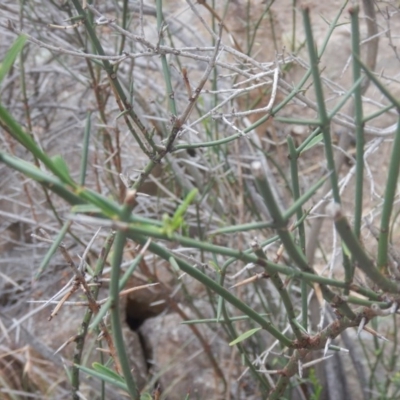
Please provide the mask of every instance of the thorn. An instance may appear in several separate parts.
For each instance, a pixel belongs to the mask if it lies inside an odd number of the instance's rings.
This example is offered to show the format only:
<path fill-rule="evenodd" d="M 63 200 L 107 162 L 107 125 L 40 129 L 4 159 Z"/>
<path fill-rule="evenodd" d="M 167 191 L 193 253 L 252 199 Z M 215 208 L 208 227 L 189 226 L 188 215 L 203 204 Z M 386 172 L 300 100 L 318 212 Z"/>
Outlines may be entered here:
<path fill-rule="evenodd" d="M 333 357 L 333 354 L 332 354 L 325 357 L 320 358 L 309 362 L 303 365 L 303 369 L 307 368 L 316 364 L 322 361 L 328 360 L 329 358 Z"/>
<path fill-rule="evenodd" d="M 345 348 L 342 348 L 338 346 L 334 345 L 330 345 L 329 348 L 330 350 L 340 352 L 349 353 L 349 350 Z"/>
<path fill-rule="evenodd" d="M 96 348 L 97 351 L 110 355 L 111 353 L 109 349 L 103 348 Z"/>
<path fill-rule="evenodd" d="M 55 355 L 59 353 L 61 351 L 68 345 L 73 342 L 78 338 L 78 335 L 73 335 L 56 350 L 53 355 Z"/>
<path fill-rule="evenodd" d="M 364 328 L 366 323 L 366 319 L 364 316 L 361 320 L 360 324 L 357 330 L 357 336 L 359 336 L 361 332 Z"/>
<path fill-rule="evenodd" d="M 389 339 L 388 339 L 382 335 L 370 328 L 365 326 L 364 329 L 365 331 L 382 340 L 389 342 Z"/>
<path fill-rule="evenodd" d="M 229 289 L 231 289 L 244 285 L 254 282 L 263 278 L 269 278 L 269 275 L 263 272 L 262 272 L 244 280 L 230 287 Z"/>
<path fill-rule="evenodd" d="M 325 345 L 323 357 L 325 357 L 328 351 L 329 347 L 332 342 L 332 340 L 329 336 L 328 338 Z"/>
<path fill-rule="evenodd" d="M 303 365 L 301 361 L 302 360 L 298 360 L 298 369 L 299 377 L 302 378 L 303 376 Z"/>
<path fill-rule="evenodd" d="M 273 375 L 277 374 L 278 375 L 282 375 L 282 370 L 258 370 L 258 372 L 262 372 L 264 374 L 269 375 Z"/>

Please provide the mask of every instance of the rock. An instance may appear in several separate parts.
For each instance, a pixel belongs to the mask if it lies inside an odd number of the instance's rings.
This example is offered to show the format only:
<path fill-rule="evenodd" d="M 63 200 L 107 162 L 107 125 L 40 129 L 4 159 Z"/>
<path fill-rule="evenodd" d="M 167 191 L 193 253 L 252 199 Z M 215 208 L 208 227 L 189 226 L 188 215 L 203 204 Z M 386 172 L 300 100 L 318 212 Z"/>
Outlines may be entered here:
<path fill-rule="evenodd" d="M 207 399 L 216 399 L 223 398 L 224 386 L 223 380 L 214 369 L 206 350 L 202 346 L 188 325 L 181 325 L 182 319 L 178 314 L 173 313 L 146 320 L 140 329 L 149 357 L 148 361 L 151 366 L 151 371 L 154 376 L 159 376 L 159 381 L 163 393 L 168 395 L 168 400 L 183 399 L 189 392 L 192 398 Z M 222 371 L 226 371 L 224 364 L 227 368 L 232 349 L 222 337 L 220 329 L 214 331 L 204 325 L 196 325 L 196 327 L 209 346 L 209 351 L 216 359 Z"/>

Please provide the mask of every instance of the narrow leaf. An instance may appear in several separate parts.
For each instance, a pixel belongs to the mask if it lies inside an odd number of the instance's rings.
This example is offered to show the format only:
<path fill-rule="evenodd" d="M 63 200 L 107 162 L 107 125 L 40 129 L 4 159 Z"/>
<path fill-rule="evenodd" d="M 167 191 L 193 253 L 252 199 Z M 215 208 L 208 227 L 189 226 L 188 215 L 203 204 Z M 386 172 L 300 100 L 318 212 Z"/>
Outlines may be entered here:
<path fill-rule="evenodd" d="M 11 68 L 16 58 L 20 52 L 23 48 L 27 39 L 26 36 L 19 36 L 8 51 L 5 57 L 1 63 L 0 66 L 0 84 Z"/>
<path fill-rule="evenodd" d="M 250 337 L 263 328 L 258 327 L 260 328 L 255 328 L 245 332 L 237 338 L 228 344 L 231 346 L 232 346 Z"/>
<path fill-rule="evenodd" d="M 38 278 L 47 267 L 54 254 L 57 250 L 60 244 L 64 238 L 71 224 L 71 221 L 67 221 L 53 242 L 50 248 L 44 258 L 36 274 L 35 275 L 34 279 L 37 280 Z"/>
<path fill-rule="evenodd" d="M 65 161 L 62 156 L 58 155 L 55 156 L 51 158 L 51 159 L 55 168 L 56 168 L 57 172 L 57 176 L 61 179 L 66 183 L 72 183 L 73 181 L 70 175 L 68 167 Z"/>
<path fill-rule="evenodd" d="M 194 188 L 188 194 L 182 203 L 177 209 L 173 217 L 173 220 L 178 219 L 184 215 L 187 209 L 192 202 L 195 198 L 198 192 L 198 189 Z"/>
<path fill-rule="evenodd" d="M 80 186 L 84 186 L 86 177 L 89 147 L 89 142 L 91 127 L 91 112 L 88 112 L 87 115 L 85 128 L 84 135 L 81 163 L 80 170 L 80 177 L 79 182 Z"/>
<path fill-rule="evenodd" d="M 125 383 L 113 378 L 109 375 L 108 374 L 104 374 L 101 372 L 97 372 L 97 371 L 80 365 L 74 364 L 75 366 L 85 373 L 89 375 L 111 384 L 127 392 L 128 392 L 128 389 Z"/>
<path fill-rule="evenodd" d="M 108 378 L 114 379 L 123 383 L 125 382 L 125 380 L 113 370 L 97 362 L 94 362 L 92 365 L 93 369 L 98 372 L 104 375 L 110 377 Z"/>
<path fill-rule="evenodd" d="M 4 163 L 10 167 L 22 173 L 26 176 L 36 181 L 58 195 L 72 205 L 82 203 L 82 200 L 73 193 L 68 190 L 65 186 L 59 179 L 49 175 L 45 172 L 38 168 L 33 164 L 14 156 L 8 154 L 4 152 L 0 152 L 0 162 Z"/>
<path fill-rule="evenodd" d="M 289 220 L 289 218 L 299 210 L 315 193 L 323 184 L 329 176 L 330 175 L 327 175 L 321 179 L 314 185 L 304 194 L 294 202 L 292 206 L 287 209 L 284 213 L 282 217 L 285 220 Z"/>
<path fill-rule="evenodd" d="M 323 141 L 323 135 L 321 134 L 319 134 L 313 138 L 302 151 L 301 153 L 303 153 L 308 150 L 315 146 L 319 143 Z"/>

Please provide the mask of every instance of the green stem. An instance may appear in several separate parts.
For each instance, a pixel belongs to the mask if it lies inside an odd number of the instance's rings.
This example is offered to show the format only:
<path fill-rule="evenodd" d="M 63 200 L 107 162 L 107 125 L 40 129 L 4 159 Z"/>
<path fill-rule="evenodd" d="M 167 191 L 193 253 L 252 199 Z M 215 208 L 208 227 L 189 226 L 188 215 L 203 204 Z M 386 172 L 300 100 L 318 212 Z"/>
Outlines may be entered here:
<path fill-rule="evenodd" d="M 239 352 L 244 359 L 244 363 L 249 369 L 251 374 L 255 379 L 255 380 L 259 382 L 261 386 L 261 390 L 266 394 L 270 389 L 270 385 L 267 379 L 263 375 L 258 372 L 246 353 L 244 346 L 240 343 L 237 343 L 236 346 Z M 226 309 L 225 303 L 223 303 L 222 308 L 223 320 L 220 321 L 225 323 L 227 327 L 226 328 L 232 340 L 237 339 L 238 335 L 233 325 L 230 320 L 228 313 Z"/>
<path fill-rule="evenodd" d="M 111 64 L 108 60 L 102 60 L 103 67 L 107 74 L 110 82 L 123 105 L 124 109 L 122 112 L 127 112 L 134 122 L 138 129 L 145 138 L 149 137 L 147 130 L 134 110 L 132 104 L 130 104 L 126 95 Z M 91 40 L 98 54 L 104 56 L 106 55 L 93 27 L 81 5 L 79 0 L 71 0 L 78 13 L 82 18 L 83 22 Z M 143 143 L 139 133 L 134 128 L 126 118 L 129 130 L 132 134 L 143 152 L 149 156 L 149 152 Z"/>
<path fill-rule="evenodd" d="M 291 300 L 283 282 L 278 273 L 270 271 L 268 268 L 264 268 L 270 276 L 271 281 L 279 293 L 281 299 L 284 305 L 291 328 L 297 339 L 303 339 L 303 333 L 299 328 L 293 321 L 297 320 L 294 312 L 294 308 Z M 266 260 L 267 258 L 264 252 L 258 244 L 259 243 L 254 243 L 253 247 L 255 255 L 260 258 Z"/>
<path fill-rule="evenodd" d="M 89 148 L 89 142 L 91 126 L 91 112 L 88 112 L 87 115 L 86 124 L 84 134 L 82 153 L 81 163 L 80 168 L 80 175 L 79 184 L 82 186 L 86 185 L 85 184 L 86 174 L 87 168 L 87 164 Z"/>
<path fill-rule="evenodd" d="M 160 57 L 161 57 L 162 68 L 167 91 L 167 97 L 170 111 L 174 117 L 178 115 L 175 101 L 174 96 L 174 92 L 172 86 L 170 72 L 169 67 L 165 53 L 162 53 Z M 163 28 L 165 27 L 163 23 L 162 0 L 156 0 L 157 25 L 159 36 L 159 43 L 160 47 L 164 43 L 163 36 Z"/>
<path fill-rule="evenodd" d="M 330 120 L 326 110 L 321 79 L 318 68 L 319 59 L 316 53 L 309 14 L 309 8 L 305 8 L 302 10 L 307 43 L 309 54 L 310 64 L 312 73 L 314 86 L 318 108 L 319 111 L 320 125 L 324 140 L 325 151 L 328 169 L 330 176 L 333 197 L 336 203 L 340 204 L 340 196 L 336 171 L 334 161 L 333 151 L 330 133 Z"/>
<path fill-rule="evenodd" d="M 363 196 L 364 148 L 363 112 L 361 87 L 357 86 L 354 91 L 354 99 L 355 121 L 356 127 L 355 131 L 356 139 L 356 183 L 354 211 L 354 232 L 357 237 L 360 237 L 361 227 Z M 361 68 L 358 61 L 360 56 L 360 39 L 358 14 L 359 10 L 357 6 L 350 10 L 352 35 L 353 69 L 353 81 L 356 82 L 361 78 Z"/>
<path fill-rule="evenodd" d="M 91 309 L 89 307 L 86 311 L 76 339 L 75 338 L 76 346 L 73 360 L 74 366 L 72 367 L 71 378 L 72 394 L 73 400 L 78 400 L 81 398 L 78 394 L 80 382 L 79 377 L 79 373 L 80 369 L 76 366 L 81 364 L 81 360 L 86 337 L 91 319 L 93 314 Z M 111 232 L 108 236 L 107 239 L 96 264 L 93 279 L 95 283 L 100 275 L 101 276 L 106 261 L 114 240 L 115 233 Z M 94 300 L 97 300 L 100 287 L 98 283 L 91 290 Z"/>
<path fill-rule="evenodd" d="M 270 394 L 268 400 L 277 400 L 281 399 L 292 376 L 298 372 L 298 366 L 300 361 L 301 363 L 311 351 L 324 348 L 325 345 L 328 339 L 333 339 L 339 335 L 342 332 L 350 327 L 357 326 L 360 322 L 363 315 L 362 311 L 356 313 L 354 319 L 349 319 L 344 317 L 333 322 L 316 335 L 308 340 L 309 345 L 303 345 L 301 349 L 296 350 L 283 370 L 282 370 L 276 386 Z"/>
<path fill-rule="evenodd" d="M 349 250 L 358 262 L 358 267 L 372 280 L 374 284 L 378 285 L 381 289 L 390 293 L 399 293 L 400 287 L 397 283 L 388 279 L 382 274 L 379 271 L 375 266 L 372 260 L 368 257 L 354 233 L 351 229 L 347 220 L 342 213 L 339 205 L 333 205 L 334 209 L 334 215 L 335 226 L 339 234 Z"/>
<path fill-rule="evenodd" d="M 162 258 L 168 261 L 173 257 L 181 270 L 194 278 L 215 292 L 238 309 L 248 316 L 266 330 L 284 345 L 290 347 L 292 342 L 269 322 L 223 287 L 203 273 L 186 262 L 172 255 L 169 251 L 157 244 L 152 242 L 149 246 L 150 251 L 156 254 Z M 129 231 L 127 233 L 131 239 L 143 245 L 146 243 L 146 238 L 134 229 L 133 232 Z"/>
<path fill-rule="evenodd" d="M 378 249 L 377 264 L 380 271 L 385 275 L 387 274 L 389 235 L 389 226 L 395 198 L 398 181 L 400 164 L 400 119 L 399 119 L 392 148 L 391 159 L 388 168 L 388 175 L 385 192 L 381 219 L 380 230 L 378 245 Z"/>
<path fill-rule="evenodd" d="M 293 196 L 296 201 L 300 198 L 300 186 L 299 186 L 297 161 L 298 157 L 292 137 L 288 136 L 287 140 L 289 151 L 289 156 L 291 172 L 292 186 Z M 303 328 L 307 331 L 308 321 L 308 305 L 307 301 L 308 297 L 308 289 L 306 281 L 302 280 L 301 283 L 301 295 L 302 317 L 302 324 Z M 301 250 L 305 255 L 306 247 L 306 243 L 305 230 L 304 223 L 302 222 L 298 226 L 299 239 L 300 243 Z M 303 220 L 303 212 L 302 207 L 299 207 L 296 212 L 297 220 L 302 221 Z"/>
<path fill-rule="evenodd" d="M 314 270 L 308 265 L 305 255 L 299 249 L 295 244 L 292 236 L 287 227 L 287 220 L 283 218 L 268 182 L 262 172 L 261 163 L 257 162 L 253 162 L 252 167 L 257 186 L 272 217 L 275 223 L 275 227 L 284 247 L 288 254 L 299 268 L 303 271 L 313 274 Z M 326 285 L 320 285 L 324 298 L 333 304 L 335 304 L 342 313 L 350 318 L 354 318 L 354 314 L 347 304 L 337 295 L 335 295 Z"/>
<path fill-rule="evenodd" d="M 274 263 L 268 260 L 261 259 L 251 254 L 230 248 L 216 245 L 206 242 L 179 235 L 175 233 L 168 236 L 160 229 L 155 229 L 148 226 L 125 224 L 116 223 L 112 226 L 118 229 L 122 229 L 128 231 L 128 236 L 134 240 L 135 234 L 144 236 L 156 238 L 163 240 L 167 240 L 182 244 L 183 246 L 195 248 L 217 254 L 232 257 L 230 261 L 241 260 L 247 263 L 252 263 L 269 268 L 274 272 L 278 272 L 293 277 L 304 279 L 308 282 L 314 282 L 341 288 L 345 288 L 347 283 L 318 275 L 306 264 L 302 265 L 304 271 Z"/>
<path fill-rule="evenodd" d="M 110 282 L 109 296 L 111 300 L 111 320 L 114 342 L 118 355 L 122 370 L 129 393 L 132 399 L 136 400 L 140 400 L 140 394 L 135 381 L 132 375 L 128 357 L 125 348 L 121 324 L 121 318 L 119 306 L 119 288 L 120 268 L 126 241 L 126 232 L 119 230 L 115 239 Z M 122 211 L 121 218 L 122 222 L 128 220 L 133 208 L 135 192 L 129 190 Z"/>

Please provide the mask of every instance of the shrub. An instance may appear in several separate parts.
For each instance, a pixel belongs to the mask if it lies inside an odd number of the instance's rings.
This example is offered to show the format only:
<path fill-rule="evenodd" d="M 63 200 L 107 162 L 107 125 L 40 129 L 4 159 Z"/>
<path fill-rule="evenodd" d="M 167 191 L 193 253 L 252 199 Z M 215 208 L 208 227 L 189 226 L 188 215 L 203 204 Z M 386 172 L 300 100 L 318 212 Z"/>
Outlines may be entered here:
<path fill-rule="evenodd" d="M 319 399 L 325 382 L 332 399 L 336 390 L 345 392 L 343 369 L 338 352 L 348 352 L 364 397 L 395 398 L 399 389 L 397 369 L 398 256 L 392 243 L 397 231 L 396 192 L 400 160 L 400 124 L 381 130 L 372 123 L 395 114 L 400 106 L 396 97 L 375 73 L 378 42 L 377 18 L 372 0 L 364 3 L 369 40 L 365 58 L 361 57 L 358 7 L 350 8 L 352 82 L 346 89 L 325 77 L 318 66 L 347 3 L 337 13 L 320 48 L 315 46 L 309 8 L 293 9 L 290 55 L 277 47 L 278 54 L 257 48 L 262 34 L 271 29 L 271 41 L 276 34 L 272 2 L 254 19 L 254 4 L 249 1 L 243 30 L 235 19 L 244 16 L 199 1 L 197 7 L 188 1 L 187 21 L 175 14 L 174 6 L 163 13 L 161 0 L 157 0 L 155 8 L 126 1 L 99 6 L 85 1 L 72 0 L 61 5 L 51 1 L 38 4 L 28 1 L 20 6 L 19 26 L 15 20 L 15 5 L 6 9 L 13 17 L 2 27 L 9 37 L 19 35 L 3 59 L 0 70 L 1 93 L 0 122 L 3 132 L 0 162 L 15 172 L 7 177 L 3 200 L 14 209 L 7 214 L 19 223 L 31 223 L 36 247 L 51 246 L 35 266 L 34 279 L 46 282 L 49 268 L 61 254 L 73 277 L 53 299 L 57 304 L 49 318 L 53 318 L 75 292 L 84 294 L 86 311 L 74 340 L 76 347 L 68 377 L 74 399 L 80 398 L 82 372 L 121 390 L 133 399 L 167 396 L 158 389 L 151 395 L 150 383 L 143 391 L 132 371 L 123 333 L 123 296 L 137 288 L 124 289 L 139 266 L 147 277 L 167 290 L 163 302 L 185 319 L 202 346 L 219 381 L 215 396 L 229 396 L 233 380 L 249 373 L 251 384 L 237 396 L 274 399 L 295 397 L 296 393 Z M 236 368 L 225 370 L 198 325 L 219 333 L 232 348 Z M 90 332 L 99 332 L 109 351 L 87 368 L 84 353 Z M 391 140 L 389 160 L 380 159 L 388 172 L 370 170 L 371 155 L 384 154 L 384 139 L 389 132 Z M 26 298 L 16 290 L 29 284 L 19 276 L 16 283 L 10 272 L 12 301 L 3 297 L 5 310 Z M 330 366 L 334 357 L 341 373 L 320 375 L 316 365 Z M 305 43 L 296 40 L 296 13 L 302 13 Z M 99 283 L 110 277 L 108 299 L 99 302 Z M 364 98 L 370 84 L 385 100 Z M 79 263 L 70 252 L 73 244 L 83 249 Z M 288 84 L 303 66 L 305 72 L 295 85 Z M 334 144 L 336 127 L 343 126 L 338 144 Z M 170 282 L 159 279 L 161 269 L 168 271 Z M 182 277 L 182 273 L 202 284 L 201 289 Z M 300 58 L 304 45 L 308 52 L 308 65 Z M 346 157 L 354 164 L 341 174 Z M 190 319 L 182 304 L 199 316 Z M 371 102 L 376 109 L 366 116 L 365 109 Z M 371 200 L 366 194 L 366 182 L 374 192 Z M 355 157 L 346 153 L 353 142 Z M 180 302 L 172 297 L 179 288 Z M 375 139 L 366 140 L 366 134 L 375 134 Z M 363 348 L 363 364 L 357 352 Z M 68 16 L 67 26 L 59 15 Z M 186 393 L 171 394 L 183 399 Z M 21 216 L 28 210 L 31 218 Z M 153 262 L 156 273 L 149 272 Z"/>

